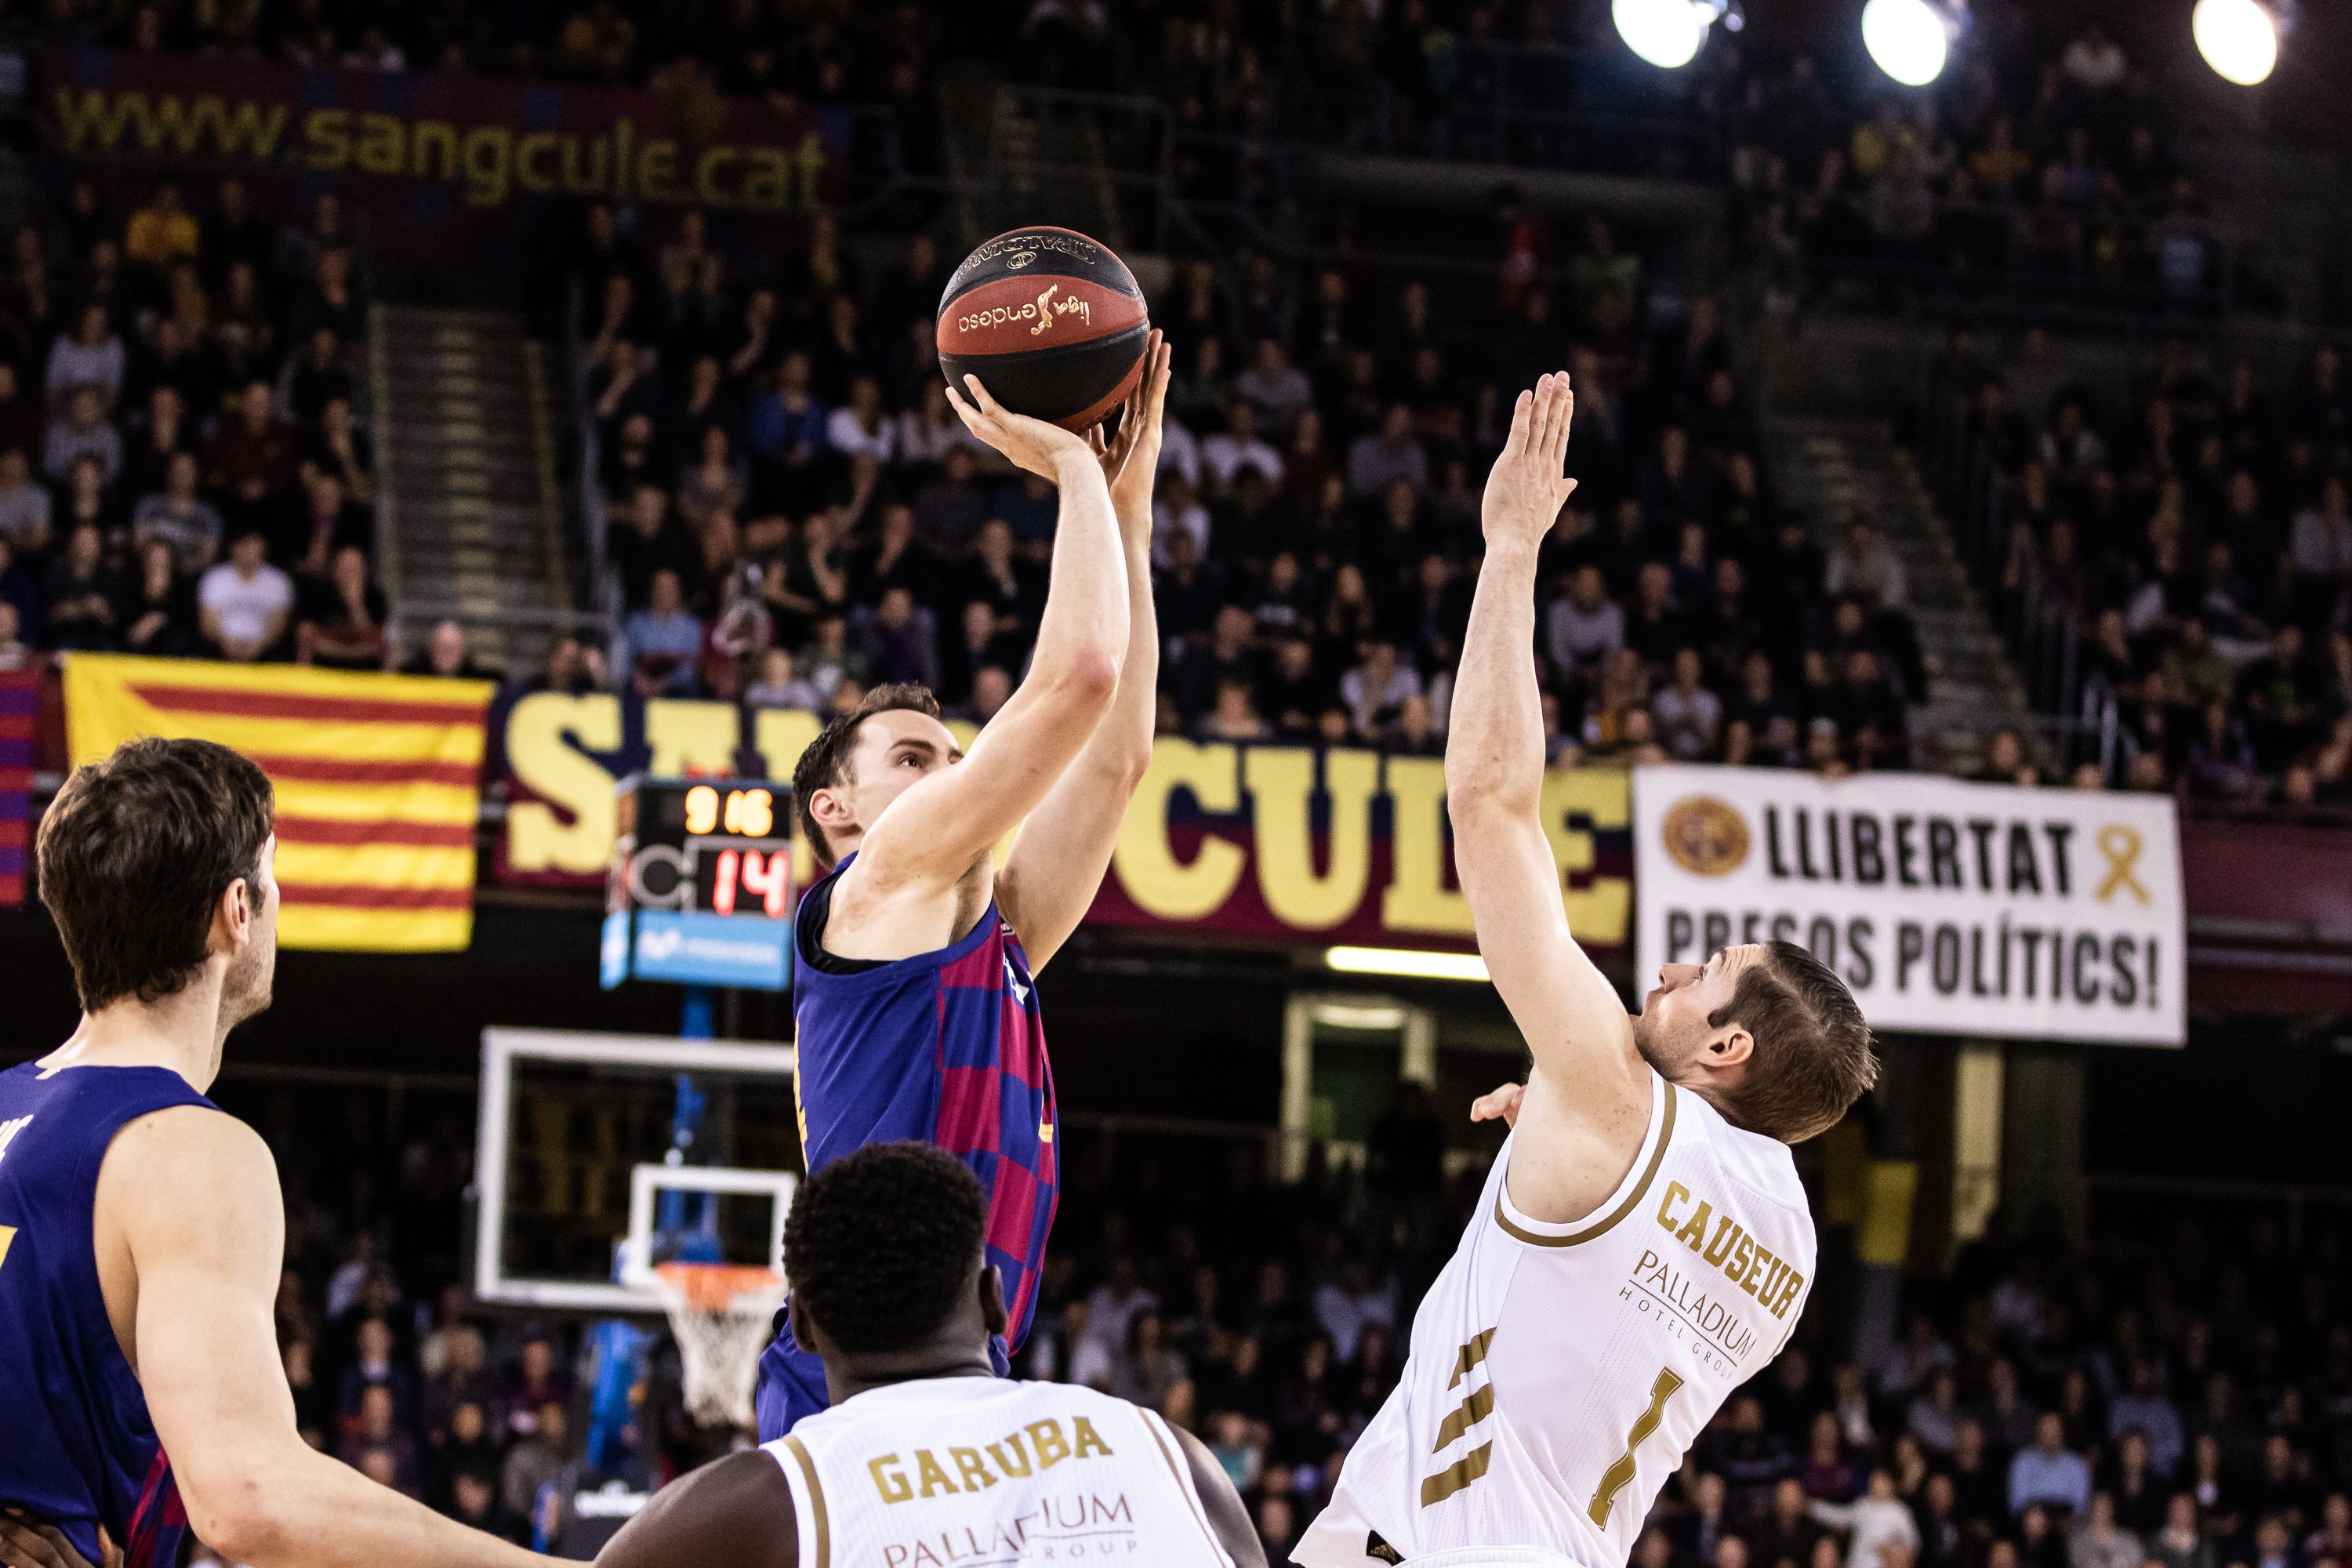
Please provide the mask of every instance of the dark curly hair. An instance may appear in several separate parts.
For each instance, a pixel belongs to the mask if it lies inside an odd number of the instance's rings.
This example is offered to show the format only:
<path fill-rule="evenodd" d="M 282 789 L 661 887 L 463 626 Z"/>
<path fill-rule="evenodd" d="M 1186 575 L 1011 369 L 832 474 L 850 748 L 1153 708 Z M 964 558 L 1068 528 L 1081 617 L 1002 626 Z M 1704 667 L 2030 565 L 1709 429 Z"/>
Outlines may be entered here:
<path fill-rule="evenodd" d="M 982 1252 L 987 1220 L 987 1202 L 976 1176 L 957 1159 L 927 1143 L 897 1142 L 869 1145 L 835 1161 L 800 1184 L 788 1214 L 784 1237 L 785 1271 L 803 1309 L 843 1350 L 857 1352 L 882 1352 L 906 1348 L 939 1329 L 962 1297 Z"/>

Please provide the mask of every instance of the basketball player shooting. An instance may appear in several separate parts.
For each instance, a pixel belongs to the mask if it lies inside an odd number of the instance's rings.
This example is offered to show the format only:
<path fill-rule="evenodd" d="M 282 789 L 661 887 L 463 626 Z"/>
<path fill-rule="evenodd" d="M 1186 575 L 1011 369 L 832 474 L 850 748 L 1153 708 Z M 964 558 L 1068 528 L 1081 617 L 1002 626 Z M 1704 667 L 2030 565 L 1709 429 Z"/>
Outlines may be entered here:
<path fill-rule="evenodd" d="M 941 722 L 933 695 L 919 686 L 877 686 L 853 714 L 833 721 L 798 761 L 793 784 L 803 830 L 829 873 L 804 892 L 795 917 L 796 1091 L 809 1172 L 870 1142 L 915 1138 L 964 1161 L 989 1196 L 988 1255 L 1007 1279 L 1011 1320 L 994 1352 L 1001 1373 L 1027 1331 L 1058 1192 L 1055 1100 L 1034 979 L 1082 919 L 1102 881 L 1128 805 L 1150 759 L 1159 656 L 1150 591 L 1151 495 L 1169 372 L 1168 350 L 1155 331 L 1115 437 L 1079 435 L 1001 407 L 974 375 L 948 395 L 968 428 L 1021 468 L 1055 482 L 1061 498 L 1048 592 L 1027 677 L 965 754 Z M 770 1441 L 828 1403 L 819 1360 L 782 1331 L 761 1358 L 757 1400 L 759 1436 Z M 1023 828 L 1000 868 L 994 848 L 1015 827 Z"/>
<path fill-rule="evenodd" d="M 662 1489 L 598 1554 L 598 1568 L 673 1568 L 677 1564 L 727 1563 L 732 1568 L 824 1568 L 828 1563 L 911 1563 L 1114 1559 L 1141 1568 L 1263 1568 L 1264 1553 L 1232 1482 L 1205 1446 L 1150 1411 L 1078 1385 L 998 1380 L 992 1353 L 1008 1321 L 999 1268 L 983 1254 L 990 1206 L 975 1177 L 954 1157 L 919 1142 L 887 1142 L 848 1153 L 809 1179 L 795 1194 L 785 1230 L 786 1268 L 794 1286 L 790 1332 L 823 1363 L 833 1405 L 763 1447 L 717 1460 Z"/>
<path fill-rule="evenodd" d="M 1724 948 L 1700 964 L 1668 964 L 1633 1018 L 1568 929 L 1559 872 L 1539 818 L 1545 744 L 1534 656 L 1537 550 L 1575 484 L 1562 475 L 1573 401 L 1564 373 L 1523 394 L 1482 500 L 1486 544 L 1451 718 L 1445 769 L 1457 866 L 1487 967 L 1534 1058 L 1528 1081 L 1486 1097 L 1473 1115 L 1501 1115 L 1513 1123 L 1457 1251 L 1418 1308 L 1403 1376 L 1348 1458 L 1332 1500 L 1293 1552 L 1308 1568 L 1402 1561 L 1421 1568 L 1503 1564 L 1621 1568 L 1664 1480 L 1731 1392 L 1772 1358 L 1795 1329 L 1814 1269 L 1814 1231 L 1789 1147 L 1833 1125 L 1875 1079 L 1868 1029 L 1843 984 L 1803 949 L 1783 942 Z"/>
<path fill-rule="evenodd" d="M 0 1072 L 0 1561 L 16 1568 L 173 1568 L 189 1531 L 227 1561 L 267 1568 L 526 1568 L 543 1560 L 440 1516 L 305 1444 L 279 1358 L 273 1313 L 284 1258 L 284 1205 L 271 1154 L 257 1134 L 206 1100 L 228 1031 L 270 1002 L 278 909 L 271 786 L 257 766 L 226 748 L 195 740 L 144 740 L 73 773 L 44 816 L 37 839 L 39 886 L 70 961 L 84 1012 L 77 1035 L 47 1057 Z"/>

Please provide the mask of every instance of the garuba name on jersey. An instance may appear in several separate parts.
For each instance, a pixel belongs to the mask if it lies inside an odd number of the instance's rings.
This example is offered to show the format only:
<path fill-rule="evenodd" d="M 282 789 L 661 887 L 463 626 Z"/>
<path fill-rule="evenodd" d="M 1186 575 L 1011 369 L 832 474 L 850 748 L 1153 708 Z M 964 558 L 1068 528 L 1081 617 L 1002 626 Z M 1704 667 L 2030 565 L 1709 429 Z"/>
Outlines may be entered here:
<path fill-rule="evenodd" d="M 875 1388 L 798 1422 L 791 1434 L 764 1447 L 782 1470 L 793 1491 L 803 1568 L 988 1568 L 1014 1563 L 1126 1564 L 1132 1568 L 1232 1568 L 1211 1530 L 1179 1440 L 1158 1415 L 1082 1386 L 963 1377 L 924 1380 Z"/>
<path fill-rule="evenodd" d="M 1586 1218 L 1565 1226 L 1529 1219 L 1510 1199 L 1507 1176 L 1517 1134 L 1506 1141 L 1458 1249 L 1417 1311 L 1405 1373 L 1344 1465 L 1336 1495 L 1293 1554 L 1302 1563 L 1495 1562 L 1496 1549 L 1513 1550 L 1511 1561 L 1610 1568 L 1623 1564 L 1658 1490 L 1727 1396 L 1785 1345 L 1801 1312 L 1815 1259 L 1815 1232 L 1790 1150 L 1777 1141 L 1735 1128 L 1703 1100 L 1652 1074 L 1652 1115 L 1643 1144 L 1620 1186 Z"/>

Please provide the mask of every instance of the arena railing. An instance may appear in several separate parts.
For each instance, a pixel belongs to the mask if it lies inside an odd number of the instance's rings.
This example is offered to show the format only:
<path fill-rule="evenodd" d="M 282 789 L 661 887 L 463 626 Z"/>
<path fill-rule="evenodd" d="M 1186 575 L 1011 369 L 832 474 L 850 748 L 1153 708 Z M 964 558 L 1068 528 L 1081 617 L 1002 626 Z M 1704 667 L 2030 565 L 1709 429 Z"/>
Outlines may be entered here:
<path fill-rule="evenodd" d="M 1970 574 L 2025 692 L 2036 731 L 2050 761 L 2062 774 L 2085 761 L 2096 762 L 2108 783 L 2120 783 L 2126 760 L 2119 752 L 2119 717 L 2114 694 L 2085 676 L 2082 656 L 2083 630 L 2081 610 L 2051 584 L 2035 541 L 2011 525 L 2000 466 L 1971 427 L 1969 392 L 1932 363 L 1923 371 L 1916 417 L 1920 468 L 1958 555 Z"/>
<path fill-rule="evenodd" d="M 600 478 L 601 463 L 600 436 L 588 387 L 590 365 L 583 331 L 585 302 L 577 279 L 568 286 L 561 346 L 565 388 L 571 403 L 575 458 L 572 478 L 583 563 L 583 580 L 575 584 L 578 599 L 609 644 L 622 612 L 619 583 L 608 567 L 608 511 Z"/>

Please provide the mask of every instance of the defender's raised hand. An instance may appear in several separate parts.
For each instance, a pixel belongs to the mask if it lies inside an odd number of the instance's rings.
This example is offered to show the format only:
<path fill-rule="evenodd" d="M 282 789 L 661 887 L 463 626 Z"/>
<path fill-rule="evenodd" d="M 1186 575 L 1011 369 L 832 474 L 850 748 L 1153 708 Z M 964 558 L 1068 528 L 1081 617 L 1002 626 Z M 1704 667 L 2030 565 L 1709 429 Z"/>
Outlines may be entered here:
<path fill-rule="evenodd" d="M 1004 409 L 987 391 L 976 374 L 966 374 L 966 392 L 961 394 L 951 382 L 947 388 L 948 399 L 969 430 L 1018 467 L 1049 479 L 1060 480 L 1062 465 L 1076 458 L 1093 458 L 1093 450 L 1086 437 L 1049 423 Z"/>
<path fill-rule="evenodd" d="M 1139 517 L 1148 521 L 1160 449 L 1165 395 L 1171 377 L 1171 355 L 1160 331 L 1155 328 L 1149 333 L 1139 382 L 1121 405 L 1122 412 L 1117 433 L 1106 439 L 1102 424 L 1089 431 L 1088 441 L 1102 464 L 1114 503 L 1123 525 Z"/>
<path fill-rule="evenodd" d="M 1576 488 L 1576 481 L 1564 476 L 1564 463 L 1574 402 L 1567 372 L 1541 375 L 1534 390 L 1518 395 L 1508 437 L 1490 473 L 1482 501 L 1482 528 L 1489 545 L 1511 542 L 1534 545 L 1551 529 L 1562 505 Z"/>

